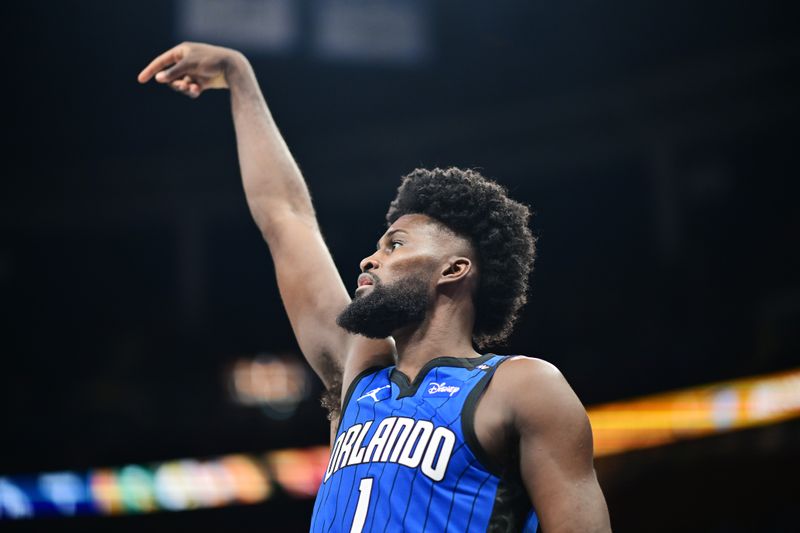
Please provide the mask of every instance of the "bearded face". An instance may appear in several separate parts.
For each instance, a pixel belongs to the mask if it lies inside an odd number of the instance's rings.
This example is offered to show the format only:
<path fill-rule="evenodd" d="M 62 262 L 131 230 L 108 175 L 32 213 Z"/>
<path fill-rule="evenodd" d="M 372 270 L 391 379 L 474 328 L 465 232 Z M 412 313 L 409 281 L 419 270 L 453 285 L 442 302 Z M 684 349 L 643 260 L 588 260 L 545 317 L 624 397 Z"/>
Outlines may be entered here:
<path fill-rule="evenodd" d="M 404 327 L 421 323 L 425 317 L 430 301 L 427 284 L 422 277 L 410 275 L 386 285 L 375 279 L 374 287 L 365 293 L 357 294 L 355 298 L 342 312 L 337 318 L 337 324 L 349 332 L 377 339 L 389 337 L 394 332 Z"/>

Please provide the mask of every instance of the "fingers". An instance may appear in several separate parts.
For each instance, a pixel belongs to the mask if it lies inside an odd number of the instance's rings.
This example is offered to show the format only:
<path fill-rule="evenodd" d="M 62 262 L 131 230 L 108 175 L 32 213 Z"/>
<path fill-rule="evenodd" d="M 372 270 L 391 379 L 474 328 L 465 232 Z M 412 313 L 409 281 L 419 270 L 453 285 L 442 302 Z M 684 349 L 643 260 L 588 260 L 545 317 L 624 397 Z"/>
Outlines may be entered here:
<path fill-rule="evenodd" d="M 184 46 L 181 44 L 163 53 L 157 57 L 140 72 L 137 78 L 140 83 L 147 83 L 157 72 L 160 76 L 156 76 L 157 81 L 164 83 L 171 81 L 175 77 L 160 75 L 163 70 L 172 65 L 176 65 L 183 57 L 185 51 Z"/>
<path fill-rule="evenodd" d="M 188 80 L 187 82 L 188 75 L 183 78 L 171 81 L 169 84 L 171 88 L 179 92 L 182 92 L 186 90 L 188 85 Z"/>
<path fill-rule="evenodd" d="M 193 80 L 190 76 L 186 75 L 181 78 L 174 80 L 169 83 L 170 87 L 174 90 L 182 93 L 192 98 L 196 98 L 201 94 L 202 90 L 201 86 Z"/>
<path fill-rule="evenodd" d="M 190 50 L 185 42 L 163 53 L 150 62 L 139 74 L 137 78 L 140 83 L 145 83 L 154 78 L 158 83 L 167 84 L 174 90 L 182 93 L 192 98 L 196 98 L 203 92 L 204 87 L 185 72 L 191 67 L 183 60 Z"/>

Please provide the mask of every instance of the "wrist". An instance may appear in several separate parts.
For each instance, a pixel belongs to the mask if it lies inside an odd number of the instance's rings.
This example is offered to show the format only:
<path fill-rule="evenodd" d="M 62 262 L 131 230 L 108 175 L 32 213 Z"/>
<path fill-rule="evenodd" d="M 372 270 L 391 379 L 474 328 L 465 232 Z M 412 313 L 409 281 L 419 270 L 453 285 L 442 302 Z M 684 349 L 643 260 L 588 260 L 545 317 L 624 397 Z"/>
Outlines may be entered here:
<path fill-rule="evenodd" d="M 233 89 L 251 69 L 249 62 L 244 54 L 236 50 L 231 49 L 229 54 L 223 59 L 223 72 L 229 88 Z"/>

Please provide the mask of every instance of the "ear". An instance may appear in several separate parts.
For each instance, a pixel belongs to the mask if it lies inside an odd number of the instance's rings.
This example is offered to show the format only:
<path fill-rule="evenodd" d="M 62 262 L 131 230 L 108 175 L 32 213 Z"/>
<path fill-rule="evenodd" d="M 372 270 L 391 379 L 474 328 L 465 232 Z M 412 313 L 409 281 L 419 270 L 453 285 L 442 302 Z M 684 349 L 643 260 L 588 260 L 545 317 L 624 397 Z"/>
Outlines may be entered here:
<path fill-rule="evenodd" d="M 454 256 L 449 259 L 442 270 L 437 284 L 444 284 L 453 283 L 465 279 L 472 270 L 472 263 L 469 258 L 461 256 Z"/>

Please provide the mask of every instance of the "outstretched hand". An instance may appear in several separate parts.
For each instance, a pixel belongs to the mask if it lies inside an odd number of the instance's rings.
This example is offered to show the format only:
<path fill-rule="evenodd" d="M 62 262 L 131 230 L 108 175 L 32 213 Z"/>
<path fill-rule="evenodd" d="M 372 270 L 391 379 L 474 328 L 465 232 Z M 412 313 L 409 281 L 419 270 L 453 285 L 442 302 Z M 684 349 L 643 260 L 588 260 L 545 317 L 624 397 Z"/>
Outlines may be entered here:
<path fill-rule="evenodd" d="M 138 82 L 144 84 L 154 77 L 156 82 L 163 84 L 168 84 L 171 88 L 192 98 L 197 98 L 205 89 L 220 89 L 229 87 L 226 76 L 231 60 L 238 52 L 231 49 L 199 43 L 184 42 L 158 56 L 138 74 Z"/>

